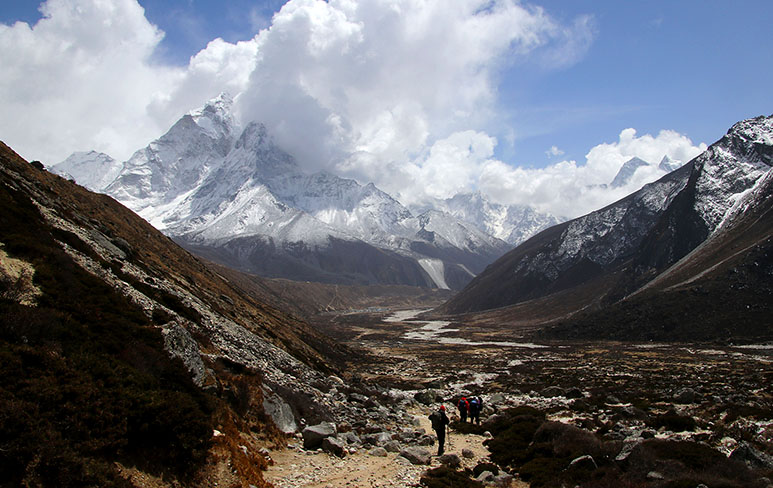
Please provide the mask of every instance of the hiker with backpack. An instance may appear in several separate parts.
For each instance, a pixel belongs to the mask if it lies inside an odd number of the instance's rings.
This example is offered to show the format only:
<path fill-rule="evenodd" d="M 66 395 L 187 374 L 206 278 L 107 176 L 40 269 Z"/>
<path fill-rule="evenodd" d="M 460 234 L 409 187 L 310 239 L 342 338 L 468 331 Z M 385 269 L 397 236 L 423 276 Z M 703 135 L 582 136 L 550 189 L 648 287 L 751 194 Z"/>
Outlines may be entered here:
<path fill-rule="evenodd" d="M 463 424 L 466 422 L 469 410 L 469 403 L 466 397 L 461 397 L 457 405 L 459 412 L 460 416 L 460 420 Z"/>
<path fill-rule="evenodd" d="M 446 435 L 446 428 L 450 423 L 449 419 L 446 414 L 446 410 L 444 405 L 440 405 L 439 409 L 429 415 L 432 427 L 436 434 L 438 439 L 438 456 L 443 455 Z"/>
<path fill-rule="evenodd" d="M 480 413 L 482 409 L 482 400 L 480 396 L 471 397 L 468 401 L 469 403 L 470 423 L 477 423 L 477 425 L 480 425 Z"/>

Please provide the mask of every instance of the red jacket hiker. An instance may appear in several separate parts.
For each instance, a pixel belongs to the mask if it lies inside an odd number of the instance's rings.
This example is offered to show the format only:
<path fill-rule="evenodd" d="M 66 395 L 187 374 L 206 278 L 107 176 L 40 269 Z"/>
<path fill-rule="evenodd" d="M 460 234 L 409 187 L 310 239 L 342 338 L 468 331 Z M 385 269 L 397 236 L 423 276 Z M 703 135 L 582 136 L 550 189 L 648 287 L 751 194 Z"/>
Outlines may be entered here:
<path fill-rule="evenodd" d="M 461 422 L 466 422 L 469 410 L 469 403 L 466 398 L 467 397 L 462 397 L 459 401 L 457 406 L 458 406 L 459 411 L 461 419 Z"/>

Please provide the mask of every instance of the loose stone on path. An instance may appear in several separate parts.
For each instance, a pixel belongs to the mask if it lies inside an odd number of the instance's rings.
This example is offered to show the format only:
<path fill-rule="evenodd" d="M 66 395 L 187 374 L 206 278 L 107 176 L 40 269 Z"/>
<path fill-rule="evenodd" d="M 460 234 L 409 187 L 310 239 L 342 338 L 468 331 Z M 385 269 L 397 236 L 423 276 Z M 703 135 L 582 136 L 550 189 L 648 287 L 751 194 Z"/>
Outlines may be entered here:
<path fill-rule="evenodd" d="M 420 478 L 425 471 L 442 465 L 442 460 L 449 464 L 472 468 L 480 461 L 487 460 L 488 451 L 481 443 L 487 438 L 472 434 L 461 434 L 451 430 L 447 443 L 454 447 L 448 449 L 443 459 L 433 455 L 435 447 L 427 447 L 405 444 L 399 452 L 389 452 L 384 447 L 360 448 L 355 453 L 342 458 L 323 452 L 305 450 L 299 447 L 270 452 L 276 464 L 264 473 L 265 479 L 278 488 L 350 488 L 354 486 L 362 486 L 376 488 L 394 488 L 418 485 Z M 408 430 L 431 432 L 428 417 L 430 409 L 413 412 L 419 425 Z M 414 452 L 423 451 L 428 457 L 428 464 L 414 464 L 399 453 L 409 451 Z M 395 441 L 387 441 L 388 433 L 382 432 L 372 436 L 371 440 L 395 447 Z M 393 431 L 395 438 L 408 440 L 413 437 L 421 438 L 403 431 Z"/>

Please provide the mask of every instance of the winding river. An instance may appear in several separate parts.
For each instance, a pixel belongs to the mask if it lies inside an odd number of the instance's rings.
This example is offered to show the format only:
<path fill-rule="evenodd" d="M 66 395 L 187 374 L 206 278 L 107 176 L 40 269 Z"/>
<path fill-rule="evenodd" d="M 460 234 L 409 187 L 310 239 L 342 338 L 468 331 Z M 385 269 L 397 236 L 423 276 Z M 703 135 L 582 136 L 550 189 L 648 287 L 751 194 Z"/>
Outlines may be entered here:
<path fill-rule="evenodd" d="M 409 340 L 429 341 L 436 342 L 440 344 L 459 344 L 473 346 L 494 346 L 524 348 L 535 349 L 544 348 L 547 346 L 531 343 L 525 343 L 505 341 L 471 341 L 463 338 L 455 337 L 448 337 L 444 335 L 450 333 L 459 331 L 460 329 L 447 327 L 452 323 L 448 321 L 435 321 L 415 320 L 418 315 L 429 310 L 405 310 L 396 312 L 384 319 L 384 322 L 391 323 L 396 323 L 415 324 L 417 328 L 403 334 L 402 338 Z"/>

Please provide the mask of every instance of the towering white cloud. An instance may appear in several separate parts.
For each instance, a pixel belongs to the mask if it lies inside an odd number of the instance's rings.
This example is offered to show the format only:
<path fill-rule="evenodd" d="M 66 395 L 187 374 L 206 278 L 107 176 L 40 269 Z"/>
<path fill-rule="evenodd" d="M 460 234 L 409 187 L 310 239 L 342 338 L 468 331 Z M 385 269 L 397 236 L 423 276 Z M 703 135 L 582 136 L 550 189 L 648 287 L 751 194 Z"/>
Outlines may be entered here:
<path fill-rule="evenodd" d="M 152 54 L 164 34 L 146 20 L 143 9 L 134 0 L 94 1 L 50 0 L 39 7 L 44 16 L 33 28 L 23 22 L 0 27 L 0 99 L 3 107 L 0 128 L 3 139 L 25 155 L 51 162 L 58 161 L 77 149 L 96 149 L 124 155 L 140 141 L 147 140 L 157 135 L 160 128 L 156 120 L 148 116 L 147 107 L 172 88 L 174 80 L 183 75 L 174 69 L 151 64 Z"/>
<path fill-rule="evenodd" d="M 137 0 L 48 0 L 40 6 L 44 18 L 32 27 L 24 23 L 0 27 L 0 98 L 8 115 L 0 123 L 5 138 L 24 153 L 45 159 L 61 159 L 75 149 L 94 148 L 107 151 L 119 158 L 157 134 L 181 114 L 224 90 L 237 97 L 244 119 L 262 119 L 276 130 L 277 137 L 306 164 L 331 167 L 353 153 L 373 156 L 381 165 L 413 158 L 457 130 L 483 130 L 495 111 L 497 75 L 515 59 L 541 48 L 576 59 L 578 47 L 590 43 L 587 30 L 557 24 L 540 9 L 509 0 L 459 0 L 451 9 L 445 1 L 379 0 L 358 3 L 350 0 L 290 0 L 255 38 L 234 44 L 215 38 L 184 67 L 165 66 L 153 59 L 164 33 L 148 22 Z M 343 167 L 355 170 L 351 157 Z M 359 167 L 363 177 L 373 168 Z"/>
<path fill-rule="evenodd" d="M 555 24 L 541 9 L 528 7 L 513 1 L 460 0 L 451 7 L 443 0 L 421 1 L 386 0 L 369 2 L 300 0 L 287 3 L 274 18 L 271 27 L 258 35 L 259 59 L 248 89 L 239 98 L 245 118 L 258 116 L 272 127 L 282 143 L 308 164 L 348 171 L 354 176 L 375 180 L 385 165 L 399 166 L 428 152 L 431 145 L 461 130 L 484 130 L 496 111 L 497 75 L 512 61 L 544 47 L 559 52 L 564 45 L 574 54 L 578 44 L 586 41 L 568 42 L 567 30 Z"/>

